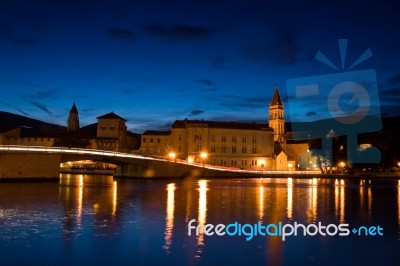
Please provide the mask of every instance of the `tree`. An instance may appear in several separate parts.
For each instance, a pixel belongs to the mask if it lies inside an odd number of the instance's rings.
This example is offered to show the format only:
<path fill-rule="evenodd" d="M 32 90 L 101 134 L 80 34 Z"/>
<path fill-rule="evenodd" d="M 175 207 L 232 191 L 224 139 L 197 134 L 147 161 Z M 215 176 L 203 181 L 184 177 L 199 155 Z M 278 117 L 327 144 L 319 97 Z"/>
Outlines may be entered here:
<path fill-rule="evenodd" d="M 320 169 L 322 174 L 328 174 L 332 173 L 332 168 L 333 164 L 332 157 L 332 140 L 335 136 L 335 132 L 331 129 L 326 136 L 326 137 L 321 139 L 321 142 L 315 141 L 311 143 L 310 144 L 310 149 L 312 156 L 316 157 L 317 159 L 317 165 L 319 169 Z"/>

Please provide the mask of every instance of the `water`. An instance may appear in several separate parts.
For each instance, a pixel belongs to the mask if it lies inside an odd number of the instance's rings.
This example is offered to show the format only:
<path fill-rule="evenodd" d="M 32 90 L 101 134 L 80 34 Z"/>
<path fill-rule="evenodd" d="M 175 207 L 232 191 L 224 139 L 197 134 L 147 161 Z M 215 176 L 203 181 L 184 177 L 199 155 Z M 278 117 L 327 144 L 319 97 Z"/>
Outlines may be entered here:
<path fill-rule="evenodd" d="M 152 264 L 173 265 L 330 265 L 398 265 L 400 260 L 400 181 L 396 180 L 347 180 L 307 179 L 268 178 L 244 179 L 154 180 L 115 180 L 110 176 L 63 175 L 59 183 L 0 183 L 0 265 L 38 264 L 55 265 L 148 265 Z M 352 233 L 348 236 L 290 236 L 284 242 L 280 236 L 256 236 L 248 242 L 245 236 L 207 236 L 200 230 L 200 236 L 188 236 L 187 225 L 194 218 L 196 223 L 229 224 L 236 221 L 242 224 L 260 222 L 264 225 L 274 223 L 329 224 L 348 223 L 350 229 L 361 226 L 379 226 L 383 228 L 383 236 L 357 236 Z"/>

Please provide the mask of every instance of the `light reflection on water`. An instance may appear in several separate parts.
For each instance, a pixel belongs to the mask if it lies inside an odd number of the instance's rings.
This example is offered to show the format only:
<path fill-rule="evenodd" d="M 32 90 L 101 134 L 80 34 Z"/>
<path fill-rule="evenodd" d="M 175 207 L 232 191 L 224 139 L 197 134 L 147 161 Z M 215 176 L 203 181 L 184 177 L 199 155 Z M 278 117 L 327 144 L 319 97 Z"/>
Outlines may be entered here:
<path fill-rule="evenodd" d="M 199 194 L 198 213 L 198 217 L 197 222 L 200 224 L 206 224 L 207 220 L 207 181 L 205 180 L 200 180 L 199 182 L 198 180 L 199 189 L 198 187 Z M 203 247 L 205 245 L 204 240 L 204 227 L 200 227 L 199 234 L 197 237 L 197 253 L 195 257 L 196 259 L 200 258 L 202 253 Z"/>
<path fill-rule="evenodd" d="M 172 238 L 174 222 L 174 212 L 175 204 L 174 199 L 175 187 L 175 183 L 171 183 L 167 185 L 167 192 L 168 190 L 167 199 L 167 204 L 166 221 L 165 238 L 164 236 L 165 241 L 164 248 L 168 253 L 172 242 Z"/>
<path fill-rule="evenodd" d="M 398 215 L 398 240 L 400 240 L 400 180 L 398 180 L 397 192 L 398 196 L 397 194 L 397 199 Z"/>
<path fill-rule="evenodd" d="M 299 179 L 287 178 L 192 180 L 188 179 L 171 181 L 155 180 L 115 180 L 110 176 L 62 175 L 59 184 L 39 183 L 0 183 L 0 256 L 5 264 L 22 264 L 30 262 L 52 264 L 62 261 L 66 264 L 104 263 L 123 264 L 185 264 L 189 265 L 230 264 L 303 264 L 322 263 L 335 264 L 343 260 L 349 260 L 353 264 L 378 262 L 371 251 L 376 250 L 390 259 L 399 259 L 400 221 L 400 181 L 394 180 L 373 181 L 361 180 Z M 198 223 L 227 224 L 237 221 L 241 223 L 294 223 L 348 223 L 352 226 L 379 225 L 384 228 L 385 236 L 380 238 L 350 236 L 346 238 L 332 237 L 293 237 L 284 242 L 278 237 L 257 237 L 247 242 L 244 237 L 228 237 L 206 236 L 201 228 L 198 236 L 187 236 L 187 224 L 192 218 Z M 17 256 L 23 247 L 26 256 Z"/>

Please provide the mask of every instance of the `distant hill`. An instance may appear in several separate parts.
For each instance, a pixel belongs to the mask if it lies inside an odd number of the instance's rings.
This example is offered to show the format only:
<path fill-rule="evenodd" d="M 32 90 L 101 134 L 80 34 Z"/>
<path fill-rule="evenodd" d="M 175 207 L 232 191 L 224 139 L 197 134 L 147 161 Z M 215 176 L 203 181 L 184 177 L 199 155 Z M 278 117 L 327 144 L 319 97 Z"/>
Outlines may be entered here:
<path fill-rule="evenodd" d="M 66 127 L 61 126 L 45 122 L 27 117 L 7 112 L 0 111 L 0 132 L 6 131 L 10 129 L 18 127 L 25 128 L 31 128 L 35 130 L 42 131 L 62 132 L 66 131 Z"/>

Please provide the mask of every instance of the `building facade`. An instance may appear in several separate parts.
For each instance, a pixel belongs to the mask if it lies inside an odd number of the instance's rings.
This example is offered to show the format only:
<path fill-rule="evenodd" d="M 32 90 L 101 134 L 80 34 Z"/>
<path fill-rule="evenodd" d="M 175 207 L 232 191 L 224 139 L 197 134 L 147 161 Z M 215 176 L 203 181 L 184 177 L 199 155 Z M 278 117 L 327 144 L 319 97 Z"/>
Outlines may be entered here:
<path fill-rule="evenodd" d="M 147 155 L 169 156 L 173 153 L 173 159 L 177 158 L 191 162 L 201 163 L 245 169 L 270 170 L 274 170 L 273 137 L 273 130 L 266 125 L 251 123 L 223 122 L 198 120 L 189 120 L 177 120 L 172 126 L 171 131 L 146 131 L 142 136 L 141 147 L 140 152 Z"/>
<path fill-rule="evenodd" d="M 170 131 L 147 131 L 143 133 L 139 152 L 143 154 L 162 157 L 172 157 L 169 159 L 180 159 L 192 162 L 245 169 L 286 171 L 287 170 L 315 170 L 316 160 L 309 151 L 309 140 L 295 141 L 288 139 L 285 130 L 284 106 L 277 86 L 269 105 L 269 119 L 268 124 L 207 121 L 199 120 L 178 120 L 174 122 Z"/>

